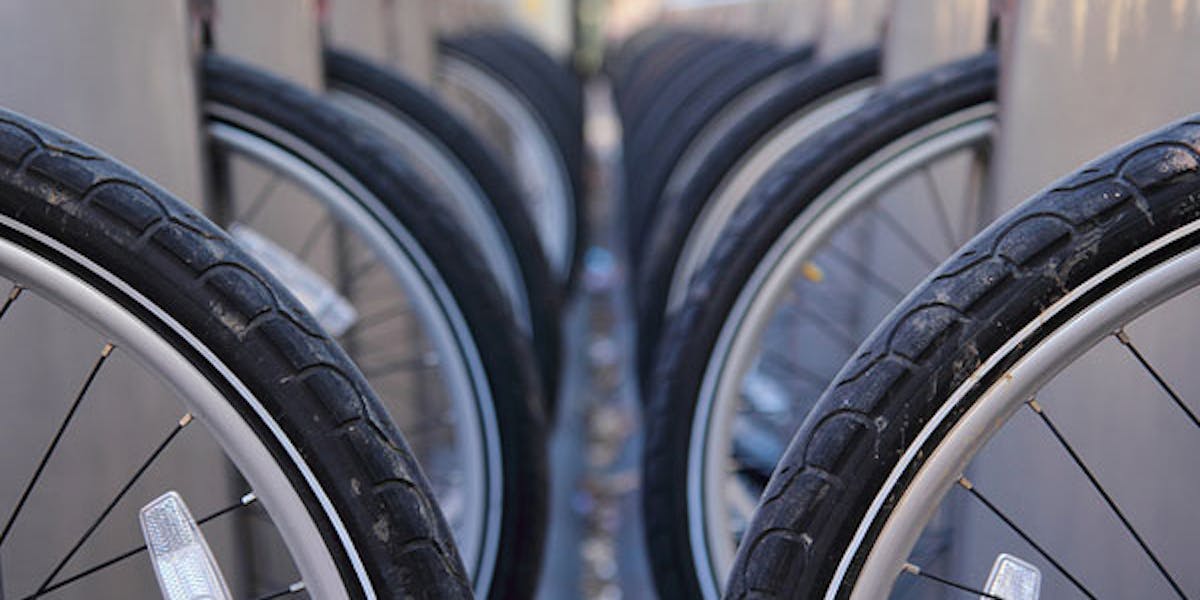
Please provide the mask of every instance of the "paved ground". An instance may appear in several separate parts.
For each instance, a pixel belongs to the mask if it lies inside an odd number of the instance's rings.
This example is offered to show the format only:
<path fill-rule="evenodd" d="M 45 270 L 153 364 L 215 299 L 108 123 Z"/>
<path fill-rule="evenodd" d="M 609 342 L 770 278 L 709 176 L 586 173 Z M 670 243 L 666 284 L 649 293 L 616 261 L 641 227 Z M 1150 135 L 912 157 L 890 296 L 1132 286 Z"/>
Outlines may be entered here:
<path fill-rule="evenodd" d="M 620 178 L 619 167 L 620 132 L 605 83 L 599 82 L 588 89 L 589 114 L 588 137 L 596 162 L 589 174 L 593 193 L 589 200 L 593 246 L 587 254 L 585 276 L 567 311 L 565 340 L 566 368 L 560 399 L 562 409 L 551 444 L 552 491 L 551 521 L 541 599 L 579 598 L 654 598 L 645 559 L 639 509 L 640 403 L 632 377 L 633 333 L 631 306 L 625 280 L 619 231 L 614 227 Z"/>

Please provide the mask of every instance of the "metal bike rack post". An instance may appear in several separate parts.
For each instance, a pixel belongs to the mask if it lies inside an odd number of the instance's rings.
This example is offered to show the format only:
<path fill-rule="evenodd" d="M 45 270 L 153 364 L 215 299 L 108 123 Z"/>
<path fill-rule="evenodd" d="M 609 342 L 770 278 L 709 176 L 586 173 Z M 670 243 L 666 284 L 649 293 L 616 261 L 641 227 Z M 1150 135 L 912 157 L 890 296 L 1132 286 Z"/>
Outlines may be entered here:
<path fill-rule="evenodd" d="M 572 22 L 571 0 L 542 0 L 535 2 L 512 0 L 505 0 L 506 13 L 510 20 L 532 35 L 549 52 L 557 58 L 566 57 L 571 50 L 574 28 Z"/>
<path fill-rule="evenodd" d="M 328 39 L 335 46 L 352 50 L 399 70 L 412 80 L 428 84 L 432 79 L 436 53 L 436 29 L 433 18 L 434 6 L 425 0 L 332 0 L 329 5 Z"/>
<path fill-rule="evenodd" d="M 1008 3 L 1001 11 L 1006 23 L 1002 44 L 1001 110 L 1003 123 L 997 151 L 994 177 L 996 196 L 1003 208 L 1011 206 L 1083 162 L 1131 138 L 1200 109 L 1200 79 L 1185 75 L 1184 60 L 1200 51 L 1200 2 L 1189 0 L 1170 2 L 1133 2 L 1121 0 L 1022 0 Z"/>
<path fill-rule="evenodd" d="M 766 16 L 768 20 L 768 26 L 776 31 L 776 40 L 785 44 L 801 44 L 815 41 L 820 33 L 820 25 L 824 10 L 825 0 L 773 0 L 767 8 Z"/>
<path fill-rule="evenodd" d="M 826 0 L 818 40 L 818 54 L 823 57 L 832 57 L 854 50 L 871 46 L 879 42 L 882 36 L 885 21 L 891 0 Z"/>
<path fill-rule="evenodd" d="M 128 164 L 186 201 L 200 206 L 204 189 L 193 54 L 186 0 L 107 0 L 103 2 L 41 0 L 34 2 L 6 2 L 0 14 L 0 105 L 58 127 Z M 4 322 L 4 334 L 9 341 L 0 357 L 0 375 L 8 402 L 23 401 L 17 431 L 11 426 L 0 445 L 0 474 L 9 482 L 26 480 L 35 458 L 29 449 L 42 447 L 65 412 L 83 371 L 98 356 L 103 340 L 81 346 L 84 325 L 64 321 L 62 312 L 49 310 L 34 297 L 24 297 L 13 305 L 13 315 Z M 37 543 L 5 557 L 5 583 L 14 586 L 54 564 L 81 533 L 144 456 L 145 449 L 132 444 L 89 445 L 86 461 L 77 452 L 51 465 L 45 478 L 51 493 L 38 493 L 30 499 L 55 519 L 38 523 Z M 143 432 L 158 436 L 164 425 L 180 418 L 176 408 L 157 401 L 171 392 L 131 376 L 131 360 L 118 348 L 90 391 L 79 418 L 91 430 L 138 440 Z M 122 528 L 129 537 L 102 534 L 89 541 L 84 558 L 122 553 L 137 534 L 135 500 L 121 504 L 109 519 L 105 529 Z M 174 448 L 155 468 L 221 472 L 225 459 L 210 449 L 187 445 Z M 101 594 L 116 597 L 151 597 L 161 594 L 152 578 L 107 578 Z M 228 501 L 228 490 L 213 489 L 210 497 L 188 497 L 198 505 L 209 506 Z M 0 499 L 7 512 L 15 500 L 15 490 Z M 42 382 L 42 389 L 31 389 L 27 382 Z M 85 567 L 76 559 L 67 570 Z M 225 575 L 237 577 L 235 564 Z M 70 331 L 66 336 L 48 333 Z"/>
<path fill-rule="evenodd" d="M 119 158 L 188 201 L 195 202 L 201 197 L 200 153 L 196 122 L 196 92 L 192 72 L 185 1 L 118 0 L 82 3 L 65 0 L 5 3 L 0 20 L 0 105 L 44 121 L 77 136 Z"/>
<path fill-rule="evenodd" d="M 986 47 L 989 24 L 989 0 L 944 0 L 933 2 L 926 0 L 892 0 L 884 40 L 884 79 L 889 82 L 905 78 L 945 63 L 983 51 Z"/>
<path fill-rule="evenodd" d="M 1087 161 L 1127 141 L 1200 109 L 1200 81 L 1188 75 L 1187 58 L 1200 53 L 1200 1 L 1136 2 L 1121 0 L 1021 0 L 1002 3 L 1000 109 L 1000 129 L 992 167 L 991 189 L 1000 214 Z M 1037 537 L 1075 565 L 1088 565 L 1085 580 L 1091 589 L 1116 597 L 1132 597 L 1162 582 L 1139 553 L 1131 560 L 1096 540 L 1093 531 L 1112 531 L 1112 514 L 1079 510 L 1099 500 L 1086 484 L 1064 490 L 1059 484 L 1065 471 L 1053 445 L 1036 423 L 1027 427 L 1014 421 L 1004 433 L 1003 448 L 1044 448 L 1022 459 L 1018 451 L 982 456 L 972 464 L 973 481 L 984 482 L 993 498 L 1020 498 L 1046 516 L 1025 526 L 1036 527 Z M 1153 416 L 1124 399 L 1141 398 L 1145 406 L 1156 401 L 1159 391 L 1131 366 L 1129 355 L 1107 340 L 1059 378 L 1090 399 L 1097 411 L 1070 411 L 1068 435 L 1096 469 L 1145 459 L 1106 423 L 1144 423 Z M 1168 467 L 1162 467 L 1163 485 L 1133 493 L 1117 493 L 1119 503 L 1160 556 L 1190 556 L 1193 551 L 1168 519 L 1154 517 L 1163 513 L 1159 502 L 1166 497 L 1194 497 L 1200 490 L 1193 477 L 1173 478 Z M 1139 322 L 1134 338 L 1142 345 L 1157 345 L 1156 367 L 1174 376 L 1173 384 L 1189 389 L 1198 384 L 1192 359 L 1200 349 L 1195 339 L 1180 340 L 1178 324 L 1151 315 Z M 981 517 L 963 524 L 955 538 L 953 554 L 959 564 L 991 564 L 996 555 L 981 549 L 999 538 L 1003 529 Z M 1054 410 L 1053 385 L 1040 400 Z M 1043 589 L 1042 597 L 1055 597 L 1069 588 Z M 1153 461 L 1138 468 L 1157 466 Z"/>
<path fill-rule="evenodd" d="M 217 51 L 240 59 L 268 70 L 314 90 L 323 89 L 323 74 L 317 0 L 218 0 L 214 37 Z"/>

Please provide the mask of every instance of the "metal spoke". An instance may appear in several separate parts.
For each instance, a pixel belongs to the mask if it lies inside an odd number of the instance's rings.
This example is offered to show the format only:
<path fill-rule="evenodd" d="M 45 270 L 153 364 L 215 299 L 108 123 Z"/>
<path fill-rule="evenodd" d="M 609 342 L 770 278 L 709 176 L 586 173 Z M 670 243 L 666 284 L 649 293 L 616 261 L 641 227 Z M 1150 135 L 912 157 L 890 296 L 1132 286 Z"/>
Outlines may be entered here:
<path fill-rule="evenodd" d="M 278 185 L 282 180 L 280 173 L 275 172 L 261 187 L 242 214 L 235 218 L 234 222 L 242 223 L 248 226 L 252 224 L 259 214 Z"/>
<path fill-rule="evenodd" d="M 316 242 L 320 240 L 323 233 L 329 230 L 333 223 L 333 219 L 326 215 L 314 224 L 305 235 L 304 240 L 295 257 L 302 262 L 307 260 L 309 256 L 316 246 Z"/>
<path fill-rule="evenodd" d="M 306 587 L 303 581 L 298 581 L 285 588 L 257 597 L 256 600 L 269 600 L 299 593 L 305 590 Z"/>
<path fill-rule="evenodd" d="M 938 222 L 941 228 L 950 252 L 955 252 L 962 245 L 953 229 L 944 200 L 931 171 L 928 165 L 920 169 L 925 183 L 930 192 L 932 204 L 938 217 Z"/>
<path fill-rule="evenodd" d="M 347 273 L 348 280 L 355 283 L 367 274 L 374 270 L 380 265 L 380 261 L 376 257 L 372 256 L 359 263 L 351 267 Z"/>
<path fill-rule="evenodd" d="M 7 312 L 11 306 L 23 292 L 24 288 L 19 285 L 13 285 L 2 306 L 0 306 L 0 318 L 2 318 Z"/>
<path fill-rule="evenodd" d="M 878 199 L 874 202 L 876 210 L 870 213 L 889 227 L 895 236 L 919 258 L 924 262 L 928 270 L 934 270 L 941 262 L 914 237 L 911 232 L 898 221 L 895 216 L 879 205 Z"/>
<path fill-rule="evenodd" d="M 0 534 L 0 546 L 6 540 L 15 522 L 44 471 L 87 392 L 97 375 L 100 369 L 115 347 L 110 343 L 106 343 L 88 373 L 64 417 L 60 423 L 53 438 L 41 457 L 30 479 L 26 484 L 15 506 L 11 512 Z M 15 294 L 10 294 L 9 299 L 0 310 L 0 317 L 15 298 Z"/>
<path fill-rule="evenodd" d="M 807 382 L 822 391 L 833 379 L 836 374 L 823 375 L 811 370 L 797 362 L 787 353 L 780 351 L 773 351 L 764 355 L 764 361 L 781 365 L 786 372 L 798 380 Z"/>
<path fill-rule="evenodd" d="M 1061 574 L 1066 578 L 1082 593 L 1090 599 L 1095 600 L 1096 596 L 1087 589 L 1080 580 L 1068 571 L 1059 561 L 1054 558 L 1028 534 L 977 489 L 974 484 L 964 477 L 960 477 L 958 484 L 980 502 L 995 516 L 1046 560 Z"/>
<path fill-rule="evenodd" d="M 22 599 L 29 600 L 48 594 L 77 581 L 121 562 L 144 551 L 148 548 L 143 544 L 79 572 L 52 585 L 40 592 Z M 258 498 L 252 493 L 246 493 L 235 503 L 213 512 L 196 521 L 197 525 L 201 525 L 241 508 L 252 505 Z"/>
<path fill-rule="evenodd" d="M 985 195 L 988 157 L 990 153 L 986 146 L 973 151 L 970 160 L 970 170 L 966 179 L 963 197 L 970 199 L 962 212 L 960 230 L 969 234 L 980 230 L 989 222 L 985 213 Z"/>
<path fill-rule="evenodd" d="M 406 303 L 399 303 L 360 317 L 347 331 L 342 337 L 354 334 L 359 334 L 370 327 L 383 324 L 411 313 L 413 309 Z"/>
<path fill-rule="evenodd" d="M 173 427 L 170 432 L 126 482 L 97 518 L 91 524 L 38 588 L 36 593 L 40 594 L 45 592 L 47 588 L 95 531 L 104 521 L 121 500 L 183 429 L 194 420 L 190 413 L 184 415 Z"/>
<path fill-rule="evenodd" d="M 862 340 L 856 338 L 852 333 L 845 330 L 840 327 L 840 319 L 821 318 L 812 311 L 805 311 L 804 316 L 815 326 L 835 338 L 840 342 L 845 350 L 849 353 L 853 352 L 860 344 Z"/>
<path fill-rule="evenodd" d="M 1126 347 L 1137 361 L 1159 386 L 1188 417 L 1195 426 L 1200 428 L 1200 420 L 1197 416 L 1183 401 L 1175 391 L 1132 343 L 1127 333 L 1123 330 L 1115 331 L 1114 336 L 1122 345 Z"/>
<path fill-rule="evenodd" d="M 1004 600 L 1004 599 L 967 585 L 936 575 L 926 572 L 919 567 L 911 563 L 905 563 L 902 568 L 904 572 L 950 587 L 966 592 L 979 595 L 980 597 L 995 600 Z"/>
<path fill-rule="evenodd" d="M 369 378 L 386 376 L 401 372 L 408 371 L 417 370 L 431 367 L 430 363 L 423 354 L 421 357 L 409 358 L 372 365 L 363 365 L 359 367 L 362 373 Z"/>
<path fill-rule="evenodd" d="M 889 282 L 866 265 L 833 244 L 825 246 L 833 256 L 856 272 L 864 282 L 871 284 L 890 297 L 892 301 L 898 303 L 907 293 Z"/>
<path fill-rule="evenodd" d="M 1093 487 L 1100 495 L 1159 572 L 1172 588 L 1178 597 L 1186 599 L 1186 595 L 1145 541 L 1132 525 L 1113 499 L 1067 440 L 1035 399 L 1031 399 L 1026 403 L 1040 418 L 1078 467 L 1085 475 Z"/>

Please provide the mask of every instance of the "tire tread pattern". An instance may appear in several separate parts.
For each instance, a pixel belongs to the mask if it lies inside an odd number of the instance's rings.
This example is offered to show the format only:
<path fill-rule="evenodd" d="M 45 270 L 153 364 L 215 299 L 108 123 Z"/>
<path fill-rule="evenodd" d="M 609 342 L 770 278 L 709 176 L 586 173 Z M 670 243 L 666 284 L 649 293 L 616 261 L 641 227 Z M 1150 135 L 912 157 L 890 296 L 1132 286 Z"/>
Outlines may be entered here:
<path fill-rule="evenodd" d="M 220 229 L 169 194 L 118 163 L 56 131 L 8 111 L 0 110 L 0 212 L 49 236 L 105 268 L 160 306 L 171 307 L 173 317 L 216 353 L 260 399 L 310 465 L 353 535 L 371 532 L 355 539 L 377 591 L 400 597 L 470 597 L 470 588 L 450 537 L 417 464 L 357 369 L 290 294 L 241 251 Z"/>
<path fill-rule="evenodd" d="M 1011 336 L 1071 290 L 1139 247 L 1200 218 L 1200 116 L 1195 116 L 1147 136 L 1097 160 L 1030 199 L 979 234 L 918 287 L 864 343 L 823 395 L 816 409 L 794 438 L 770 481 L 736 561 L 727 592 L 729 598 L 805 598 L 821 593 L 881 484 L 916 435 L 951 394 Z M 959 405 L 955 417 L 967 408 Z"/>

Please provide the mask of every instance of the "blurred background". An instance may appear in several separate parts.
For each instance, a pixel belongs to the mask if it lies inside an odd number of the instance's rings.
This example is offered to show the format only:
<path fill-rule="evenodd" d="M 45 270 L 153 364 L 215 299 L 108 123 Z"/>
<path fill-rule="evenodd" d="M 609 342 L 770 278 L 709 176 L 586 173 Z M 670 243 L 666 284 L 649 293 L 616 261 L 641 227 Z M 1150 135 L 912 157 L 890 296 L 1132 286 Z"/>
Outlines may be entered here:
<path fill-rule="evenodd" d="M 679 107 L 734 102 L 735 93 L 703 95 L 738 76 L 755 59 L 804 51 L 805 59 L 789 76 L 811 76 L 805 69 L 871 50 L 876 62 L 868 75 L 855 80 L 859 103 L 880 87 L 992 48 L 1002 64 L 989 99 L 987 139 L 971 160 L 934 168 L 942 190 L 974 181 L 965 169 L 981 161 L 989 167 L 977 206 L 949 215 L 961 229 L 936 264 L 986 222 L 1112 145 L 1200 109 L 1200 81 L 1189 67 L 1200 46 L 1200 0 L 522 0 L 11 0 L 0 3 L 0 104 L 62 128 L 126 162 L 201 208 L 210 189 L 195 62 L 204 43 L 317 91 L 326 90 L 322 44 L 350 49 L 401 73 L 471 125 L 532 204 L 562 195 L 584 218 L 566 242 L 557 242 L 567 217 L 539 229 L 551 265 L 576 274 L 574 285 L 564 284 L 556 409 L 549 438 L 550 496 L 546 543 L 537 598 L 660 598 L 645 539 L 669 532 L 645 521 L 643 486 L 647 421 L 645 390 L 657 382 L 637 279 L 653 251 L 635 248 L 652 230 L 631 228 L 633 195 L 665 196 L 686 182 L 650 172 L 676 123 L 654 119 Z M 538 152 L 484 95 L 475 95 L 444 68 L 452 54 L 439 42 L 485 29 L 513 31 L 530 40 L 565 71 L 577 87 L 582 105 L 566 128 L 578 130 L 574 172 L 554 181 L 547 163 L 525 158 Z M 661 100 L 661 111 L 631 119 L 632 98 L 648 105 L 688 63 L 667 64 L 637 85 L 614 91 L 619 75 L 656 56 L 627 43 L 646 31 L 686 31 L 708 40 L 732 40 L 748 49 L 703 84 Z M 1024 493 L 1060 476 L 1039 463 L 1045 449 L 1018 430 L 975 473 L 1025 508 L 1077 509 L 1087 487 L 1035 498 Z M 1135 550 L 1097 547 L 1087 533 L 1103 516 L 1038 521 L 1046 536 L 1100 561 L 1093 574 L 1123 598 L 1156 575 L 1143 569 Z M 951 502 L 938 519 L 930 564 L 958 570 L 957 557 L 993 559 L 992 542 L 1014 543 L 986 514 Z M 894 302 L 864 300 L 863 279 L 837 283 L 835 268 L 805 272 L 843 287 L 823 304 L 856 314 L 836 317 L 857 324 L 846 349 L 810 344 L 793 352 L 832 374 Z M 28 316 L 30 330 L 0 332 L 25 340 L 19 355 L 0 360 L 0 370 L 11 375 L 40 371 L 51 381 L 59 363 L 86 361 L 77 342 L 37 335 L 37 315 Z M 1094 460 L 1122 462 L 1126 449 L 1103 442 L 1112 424 L 1135 420 L 1151 438 L 1173 419 L 1136 408 L 1079 427 L 1079 435 L 1094 442 Z M 1162 342 L 1164 360 L 1192 389 L 1200 389 L 1191 366 L 1196 340 L 1172 331 L 1174 320 L 1146 324 L 1144 339 Z M 102 458 L 96 466 L 65 472 L 78 486 L 54 491 L 63 503 L 125 468 L 120 449 L 97 447 L 75 451 Z M 868 266 L 903 280 L 902 295 L 929 270 L 897 263 L 896 248 L 863 228 L 854 238 L 879 244 L 857 256 Z M 804 411 L 797 409 L 779 420 L 770 445 L 748 501 L 751 506 Z M 1138 488 L 1129 510 L 1160 511 L 1168 494 L 1176 504 L 1200 492 L 1195 482 L 1161 493 L 1152 483 Z M 1163 546 L 1185 556 L 1200 534 L 1198 526 L 1165 517 L 1146 526 L 1157 534 L 1179 529 Z M 146 392 L 153 383 L 117 379 L 96 390 L 100 402 Z M 922 242 L 943 235 L 937 214 L 928 214 L 911 231 Z M 49 522 L 36 529 L 46 540 L 67 541 L 78 524 Z M 48 427 L 59 407 L 32 407 L 27 422 L 11 428 Z M 1120 357 L 1101 357 L 1073 376 L 1080 382 L 1111 370 Z M 140 430 L 136 419 L 95 414 L 94 427 Z M 795 345 L 799 324 L 772 322 L 778 338 L 761 344 Z M 910 598 L 970 597 L 915 585 L 897 592 Z M 26 465 L 1 446 L 0 469 L 21 474 Z M 125 546 L 120 539 L 98 541 L 89 558 Z M 1149 393 L 1131 376 L 1118 391 L 1132 397 Z M 1187 458 L 1200 446 L 1183 438 L 1170 450 Z M 202 448 L 178 456 L 180 468 L 206 458 Z M 804 407 L 820 394 L 827 377 L 805 388 Z M 672 158 L 693 177 L 700 162 L 685 163 L 683 149 Z M 11 433 L 1 443 L 23 448 L 34 442 Z M 756 107 L 748 101 L 722 114 L 731 119 Z M 709 151 L 734 129 L 712 129 Z M 1069 588 L 1061 582 L 1048 582 L 1044 599 Z M 803 116 L 798 109 L 778 119 L 788 125 Z M 745 197 L 762 171 L 740 184 Z M 0 387 L 1 395 L 39 393 Z M 146 592 L 140 588 L 110 595 L 132 597 Z M 762 87 L 758 103 L 779 92 Z M 1187 460 L 1174 458 L 1170 468 L 1185 470 Z M 669 304 L 663 289 L 657 311 Z M 898 186 L 892 196 L 913 195 Z"/>

